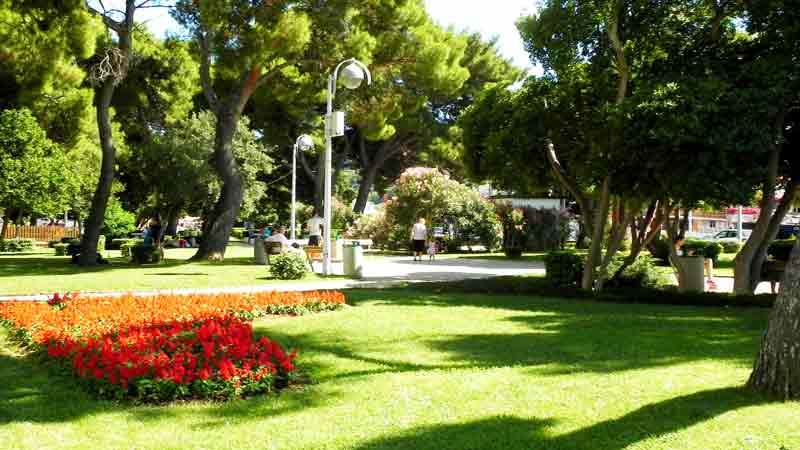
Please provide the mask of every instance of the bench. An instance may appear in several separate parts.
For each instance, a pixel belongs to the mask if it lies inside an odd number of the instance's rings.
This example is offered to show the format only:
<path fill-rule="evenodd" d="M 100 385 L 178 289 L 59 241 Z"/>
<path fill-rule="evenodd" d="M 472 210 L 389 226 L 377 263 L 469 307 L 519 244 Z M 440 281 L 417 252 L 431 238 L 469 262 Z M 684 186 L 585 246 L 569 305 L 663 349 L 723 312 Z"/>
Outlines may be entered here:
<path fill-rule="evenodd" d="M 267 264 L 270 264 L 270 255 L 279 255 L 287 252 L 289 248 L 282 243 L 275 241 L 264 241 L 263 245 L 264 245 L 267 260 Z"/>

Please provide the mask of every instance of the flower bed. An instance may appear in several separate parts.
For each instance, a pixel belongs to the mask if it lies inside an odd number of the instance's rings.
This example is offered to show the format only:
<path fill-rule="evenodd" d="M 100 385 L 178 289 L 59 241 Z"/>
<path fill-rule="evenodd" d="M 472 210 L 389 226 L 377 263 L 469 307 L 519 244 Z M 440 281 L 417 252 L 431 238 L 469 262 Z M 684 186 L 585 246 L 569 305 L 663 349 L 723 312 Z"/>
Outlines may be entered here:
<path fill-rule="evenodd" d="M 156 402 L 181 398 L 227 398 L 269 392 L 287 385 L 299 374 L 294 364 L 296 351 L 286 352 L 279 344 L 265 337 L 255 338 L 250 321 L 255 317 L 270 314 L 301 314 L 306 312 L 336 309 L 344 303 L 344 296 L 337 292 L 288 293 L 173 295 L 142 297 L 128 296 L 91 298 L 54 296 L 49 302 L 12 302 L 0 304 L 0 320 L 10 328 L 14 339 L 62 363 L 86 383 L 91 390 L 103 396 Z"/>

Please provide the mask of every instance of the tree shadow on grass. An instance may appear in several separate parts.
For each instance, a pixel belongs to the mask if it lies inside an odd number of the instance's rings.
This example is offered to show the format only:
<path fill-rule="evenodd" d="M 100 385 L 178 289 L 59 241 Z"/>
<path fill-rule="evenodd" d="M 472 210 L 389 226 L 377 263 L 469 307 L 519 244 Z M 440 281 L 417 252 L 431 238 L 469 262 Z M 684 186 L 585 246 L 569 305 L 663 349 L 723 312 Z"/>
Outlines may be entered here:
<path fill-rule="evenodd" d="M 673 433 L 733 410 L 768 403 L 764 398 L 739 388 L 725 388 L 699 392 L 644 406 L 617 419 L 605 421 L 565 434 L 553 436 L 547 429 L 556 422 L 552 419 L 527 418 L 499 416 L 468 423 L 439 425 L 415 428 L 395 436 L 381 437 L 356 448 L 359 450 L 374 450 L 429 449 L 446 450 L 523 449 L 574 450 L 578 449 L 621 450 L 640 441 Z"/>
<path fill-rule="evenodd" d="M 496 321 L 514 323 L 510 326 L 487 323 L 485 328 L 499 331 L 479 334 L 460 333 L 458 329 L 445 334 L 421 333 L 416 339 L 442 356 L 433 363 L 422 363 L 370 356 L 375 352 L 364 353 L 369 343 L 355 341 L 347 330 L 308 334 L 286 334 L 276 330 L 269 330 L 269 336 L 304 351 L 331 355 L 337 358 L 371 364 L 376 367 L 365 371 L 345 372 L 326 376 L 337 378 L 384 372 L 402 372 L 457 368 L 525 367 L 547 374 L 558 374 L 579 371 L 606 373 L 672 365 L 710 359 L 728 361 L 734 364 L 748 365 L 752 362 L 769 311 L 760 309 L 700 308 L 651 305 L 623 305 L 584 301 L 546 299 L 516 296 L 496 297 L 481 295 L 453 295 L 424 293 L 407 290 L 361 291 L 355 290 L 348 293 L 348 303 L 416 307 L 462 307 L 493 308 L 508 310 L 510 314 L 497 317 Z M 331 373 L 330 368 L 320 367 L 318 373 Z M 406 343 L 394 343 L 400 351 Z M 390 347 L 383 354 L 389 355 L 393 353 Z"/>
<path fill-rule="evenodd" d="M 110 411 L 116 407 L 112 402 L 95 400 L 89 394 L 82 390 L 77 381 L 69 377 L 54 374 L 52 369 L 28 357 L 10 355 L 5 353 L 0 353 L 0 425 L 16 422 L 33 422 L 40 423 L 63 422 L 75 420 L 87 415 L 106 410 Z"/>

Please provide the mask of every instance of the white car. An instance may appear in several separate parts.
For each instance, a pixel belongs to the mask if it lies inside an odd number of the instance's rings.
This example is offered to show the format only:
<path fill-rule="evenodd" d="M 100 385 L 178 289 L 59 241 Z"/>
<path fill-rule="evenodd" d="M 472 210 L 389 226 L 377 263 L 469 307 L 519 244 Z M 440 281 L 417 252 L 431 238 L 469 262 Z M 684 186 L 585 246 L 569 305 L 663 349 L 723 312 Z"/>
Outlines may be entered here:
<path fill-rule="evenodd" d="M 738 231 L 735 229 L 730 229 L 721 231 L 714 235 L 711 239 L 712 240 L 720 242 L 741 242 L 746 240 L 750 237 L 752 230 L 742 230 L 743 239 L 738 239 Z"/>

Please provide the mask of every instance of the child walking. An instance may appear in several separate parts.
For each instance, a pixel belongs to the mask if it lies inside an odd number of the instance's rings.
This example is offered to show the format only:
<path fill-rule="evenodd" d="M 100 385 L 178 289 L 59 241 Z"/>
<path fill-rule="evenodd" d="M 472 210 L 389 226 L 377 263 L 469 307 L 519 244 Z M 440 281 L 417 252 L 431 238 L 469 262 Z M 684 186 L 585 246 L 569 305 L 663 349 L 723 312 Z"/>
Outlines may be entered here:
<path fill-rule="evenodd" d="M 428 244 L 428 247 L 427 251 L 429 258 L 430 261 L 434 261 L 435 259 L 437 248 L 437 242 L 434 240 L 430 240 Z"/>

